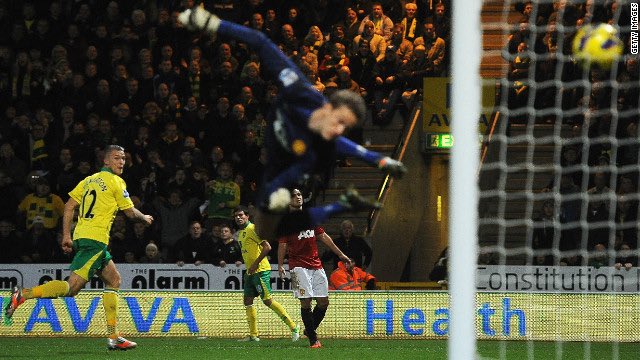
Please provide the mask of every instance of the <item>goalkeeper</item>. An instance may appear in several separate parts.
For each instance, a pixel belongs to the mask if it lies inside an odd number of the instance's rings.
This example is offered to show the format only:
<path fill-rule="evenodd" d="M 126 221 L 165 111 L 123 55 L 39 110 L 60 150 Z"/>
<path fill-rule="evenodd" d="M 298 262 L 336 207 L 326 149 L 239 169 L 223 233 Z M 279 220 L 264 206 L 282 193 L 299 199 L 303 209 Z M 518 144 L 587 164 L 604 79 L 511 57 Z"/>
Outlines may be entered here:
<path fill-rule="evenodd" d="M 369 150 L 341 136 L 349 128 L 364 120 L 366 109 L 363 99 L 355 93 L 346 90 L 334 92 L 329 100 L 318 92 L 291 60 L 286 57 L 276 45 L 260 32 L 219 18 L 198 6 L 180 13 L 179 21 L 190 29 L 202 30 L 211 34 L 220 34 L 244 42 L 260 56 L 264 73 L 276 81 L 279 86 L 279 94 L 270 114 L 264 142 L 267 154 L 263 185 L 259 191 L 257 202 L 259 210 L 256 215 L 255 224 L 259 237 L 271 238 L 279 221 L 279 216 L 286 213 L 290 200 L 290 187 L 305 185 L 314 194 L 313 187 L 323 180 L 322 175 L 333 166 L 337 154 L 357 157 L 398 178 L 407 171 L 402 163 Z M 358 195 L 352 188 L 336 202 L 309 212 L 312 224 L 319 224 L 334 213 L 378 207 L 377 203 L 369 202 Z"/>

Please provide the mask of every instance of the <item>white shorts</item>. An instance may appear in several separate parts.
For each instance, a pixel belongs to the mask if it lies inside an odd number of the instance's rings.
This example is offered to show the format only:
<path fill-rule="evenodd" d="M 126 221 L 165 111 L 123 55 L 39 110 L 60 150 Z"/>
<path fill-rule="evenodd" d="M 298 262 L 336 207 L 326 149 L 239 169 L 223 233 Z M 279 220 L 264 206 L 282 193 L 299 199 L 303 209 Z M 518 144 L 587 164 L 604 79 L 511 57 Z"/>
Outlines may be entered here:
<path fill-rule="evenodd" d="M 328 283 L 326 274 L 323 268 L 317 269 L 309 269 L 300 267 L 296 267 L 290 270 L 291 280 L 291 286 L 295 297 L 299 299 L 301 298 L 305 298 L 328 297 Z"/>

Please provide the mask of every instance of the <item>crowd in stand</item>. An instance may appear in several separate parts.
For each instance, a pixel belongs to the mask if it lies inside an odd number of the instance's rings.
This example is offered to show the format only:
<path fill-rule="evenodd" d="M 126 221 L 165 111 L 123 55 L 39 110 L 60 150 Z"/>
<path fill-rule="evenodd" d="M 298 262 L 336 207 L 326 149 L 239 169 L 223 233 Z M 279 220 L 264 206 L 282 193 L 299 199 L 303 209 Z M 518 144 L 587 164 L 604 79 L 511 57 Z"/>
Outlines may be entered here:
<path fill-rule="evenodd" d="M 69 191 L 83 178 L 101 169 L 104 146 L 118 143 L 126 148 L 127 161 L 123 176 L 135 206 L 156 219 L 152 227 L 129 223 L 118 213 L 111 231 L 111 249 L 115 262 L 159 262 L 233 264 L 241 260 L 233 234 L 231 213 L 238 204 L 251 205 L 265 164 L 262 142 L 269 106 L 277 94 L 277 88 L 261 74 L 260 59 L 241 43 L 188 32 L 176 21 L 180 11 L 199 4 L 193 1 L 0 1 L 0 86 L 0 196 L 3 200 L 0 212 L 0 263 L 67 262 L 71 259 L 60 251 L 60 221 Z M 205 7 L 219 16 L 264 32 L 297 64 L 322 93 L 347 88 L 364 96 L 371 108 L 374 121 L 384 126 L 398 107 L 410 105 L 421 92 L 423 76 L 447 76 L 450 27 L 447 2 L 389 0 L 381 2 L 353 1 L 225 0 L 205 3 Z"/>
<path fill-rule="evenodd" d="M 532 263 L 542 265 L 575 265 L 638 266 L 638 256 L 629 256 L 629 250 L 638 249 L 638 157 L 639 153 L 638 114 L 640 78 L 637 55 L 630 55 L 630 6 L 616 0 L 607 2 L 584 2 L 556 1 L 546 4 L 524 2 L 515 7 L 523 14 L 510 38 L 505 50 L 510 61 L 508 95 L 509 121 L 513 123 L 532 121 L 539 123 L 561 124 L 566 128 L 571 128 L 570 135 L 564 135 L 560 156 L 560 170 L 552 175 L 548 186 L 541 190 L 549 194 L 540 207 L 540 215 L 534 219 L 534 230 L 530 245 L 536 252 Z M 606 22 L 619 27 L 621 40 L 625 43 L 624 55 L 612 67 L 584 66 L 572 56 L 572 43 L 579 27 Z"/>

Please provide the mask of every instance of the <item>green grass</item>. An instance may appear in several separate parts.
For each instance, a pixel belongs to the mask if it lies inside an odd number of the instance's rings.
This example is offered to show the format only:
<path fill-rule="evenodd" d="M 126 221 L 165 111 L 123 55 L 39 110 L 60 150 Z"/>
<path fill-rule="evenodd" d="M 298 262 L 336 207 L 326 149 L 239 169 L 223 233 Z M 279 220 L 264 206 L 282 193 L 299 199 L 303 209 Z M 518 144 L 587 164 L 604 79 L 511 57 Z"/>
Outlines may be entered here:
<path fill-rule="evenodd" d="M 106 350 L 106 340 L 99 338 L 5 338 L 0 338 L 0 359 L 45 359 L 49 360 L 64 359 L 134 359 L 138 360 L 151 359 L 155 360 L 192 359 L 196 360 L 213 359 L 249 359 L 264 360 L 269 359 L 342 360 L 346 359 L 369 360 L 380 359 L 391 360 L 412 359 L 446 360 L 447 341 L 442 340 L 351 340 L 323 339 L 323 349 L 309 349 L 305 338 L 296 343 L 281 339 L 264 339 L 258 343 L 243 343 L 230 339 L 160 338 L 143 338 L 133 339 L 138 342 L 139 348 L 128 351 L 110 352 Z M 498 341 L 482 341 L 477 344 L 482 359 L 530 359 L 529 352 L 533 354 L 533 359 L 560 359 L 564 360 L 585 359 L 637 359 L 640 354 L 640 344 L 619 344 L 616 357 L 613 344 L 607 343 L 591 343 L 589 348 L 583 343 L 563 343 L 559 353 L 557 344 L 549 342 L 541 342 L 529 343 L 521 341 L 502 342 Z"/>

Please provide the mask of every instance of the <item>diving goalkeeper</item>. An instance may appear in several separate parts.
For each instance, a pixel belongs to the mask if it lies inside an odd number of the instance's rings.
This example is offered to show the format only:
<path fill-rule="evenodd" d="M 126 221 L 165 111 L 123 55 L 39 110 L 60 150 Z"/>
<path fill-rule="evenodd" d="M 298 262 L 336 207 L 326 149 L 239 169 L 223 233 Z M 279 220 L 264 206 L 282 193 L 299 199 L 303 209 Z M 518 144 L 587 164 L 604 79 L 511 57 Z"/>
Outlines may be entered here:
<path fill-rule="evenodd" d="M 290 199 L 290 188 L 301 186 L 315 194 L 309 187 L 323 182 L 323 175 L 335 164 L 335 155 L 355 156 L 394 176 L 401 177 L 406 171 L 405 165 L 398 161 L 369 150 L 341 136 L 346 130 L 363 121 L 366 115 L 366 107 L 361 96 L 348 90 L 337 91 L 328 99 L 318 92 L 291 60 L 284 55 L 280 49 L 261 32 L 221 19 L 200 7 L 195 7 L 180 14 L 178 20 L 189 29 L 226 36 L 244 42 L 260 56 L 264 73 L 277 82 L 279 89 L 278 96 L 269 116 L 264 142 L 267 152 L 267 163 L 265 167 L 264 180 L 257 199 L 256 230 L 261 238 L 272 238 L 280 217 L 287 212 Z M 341 200 L 325 206 L 309 209 L 309 216 L 312 224 L 320 224 L 331 215 L 343 212 L 376 207 L 380 205 L 363 199 L 353 188 L 342 195 Z"/>

